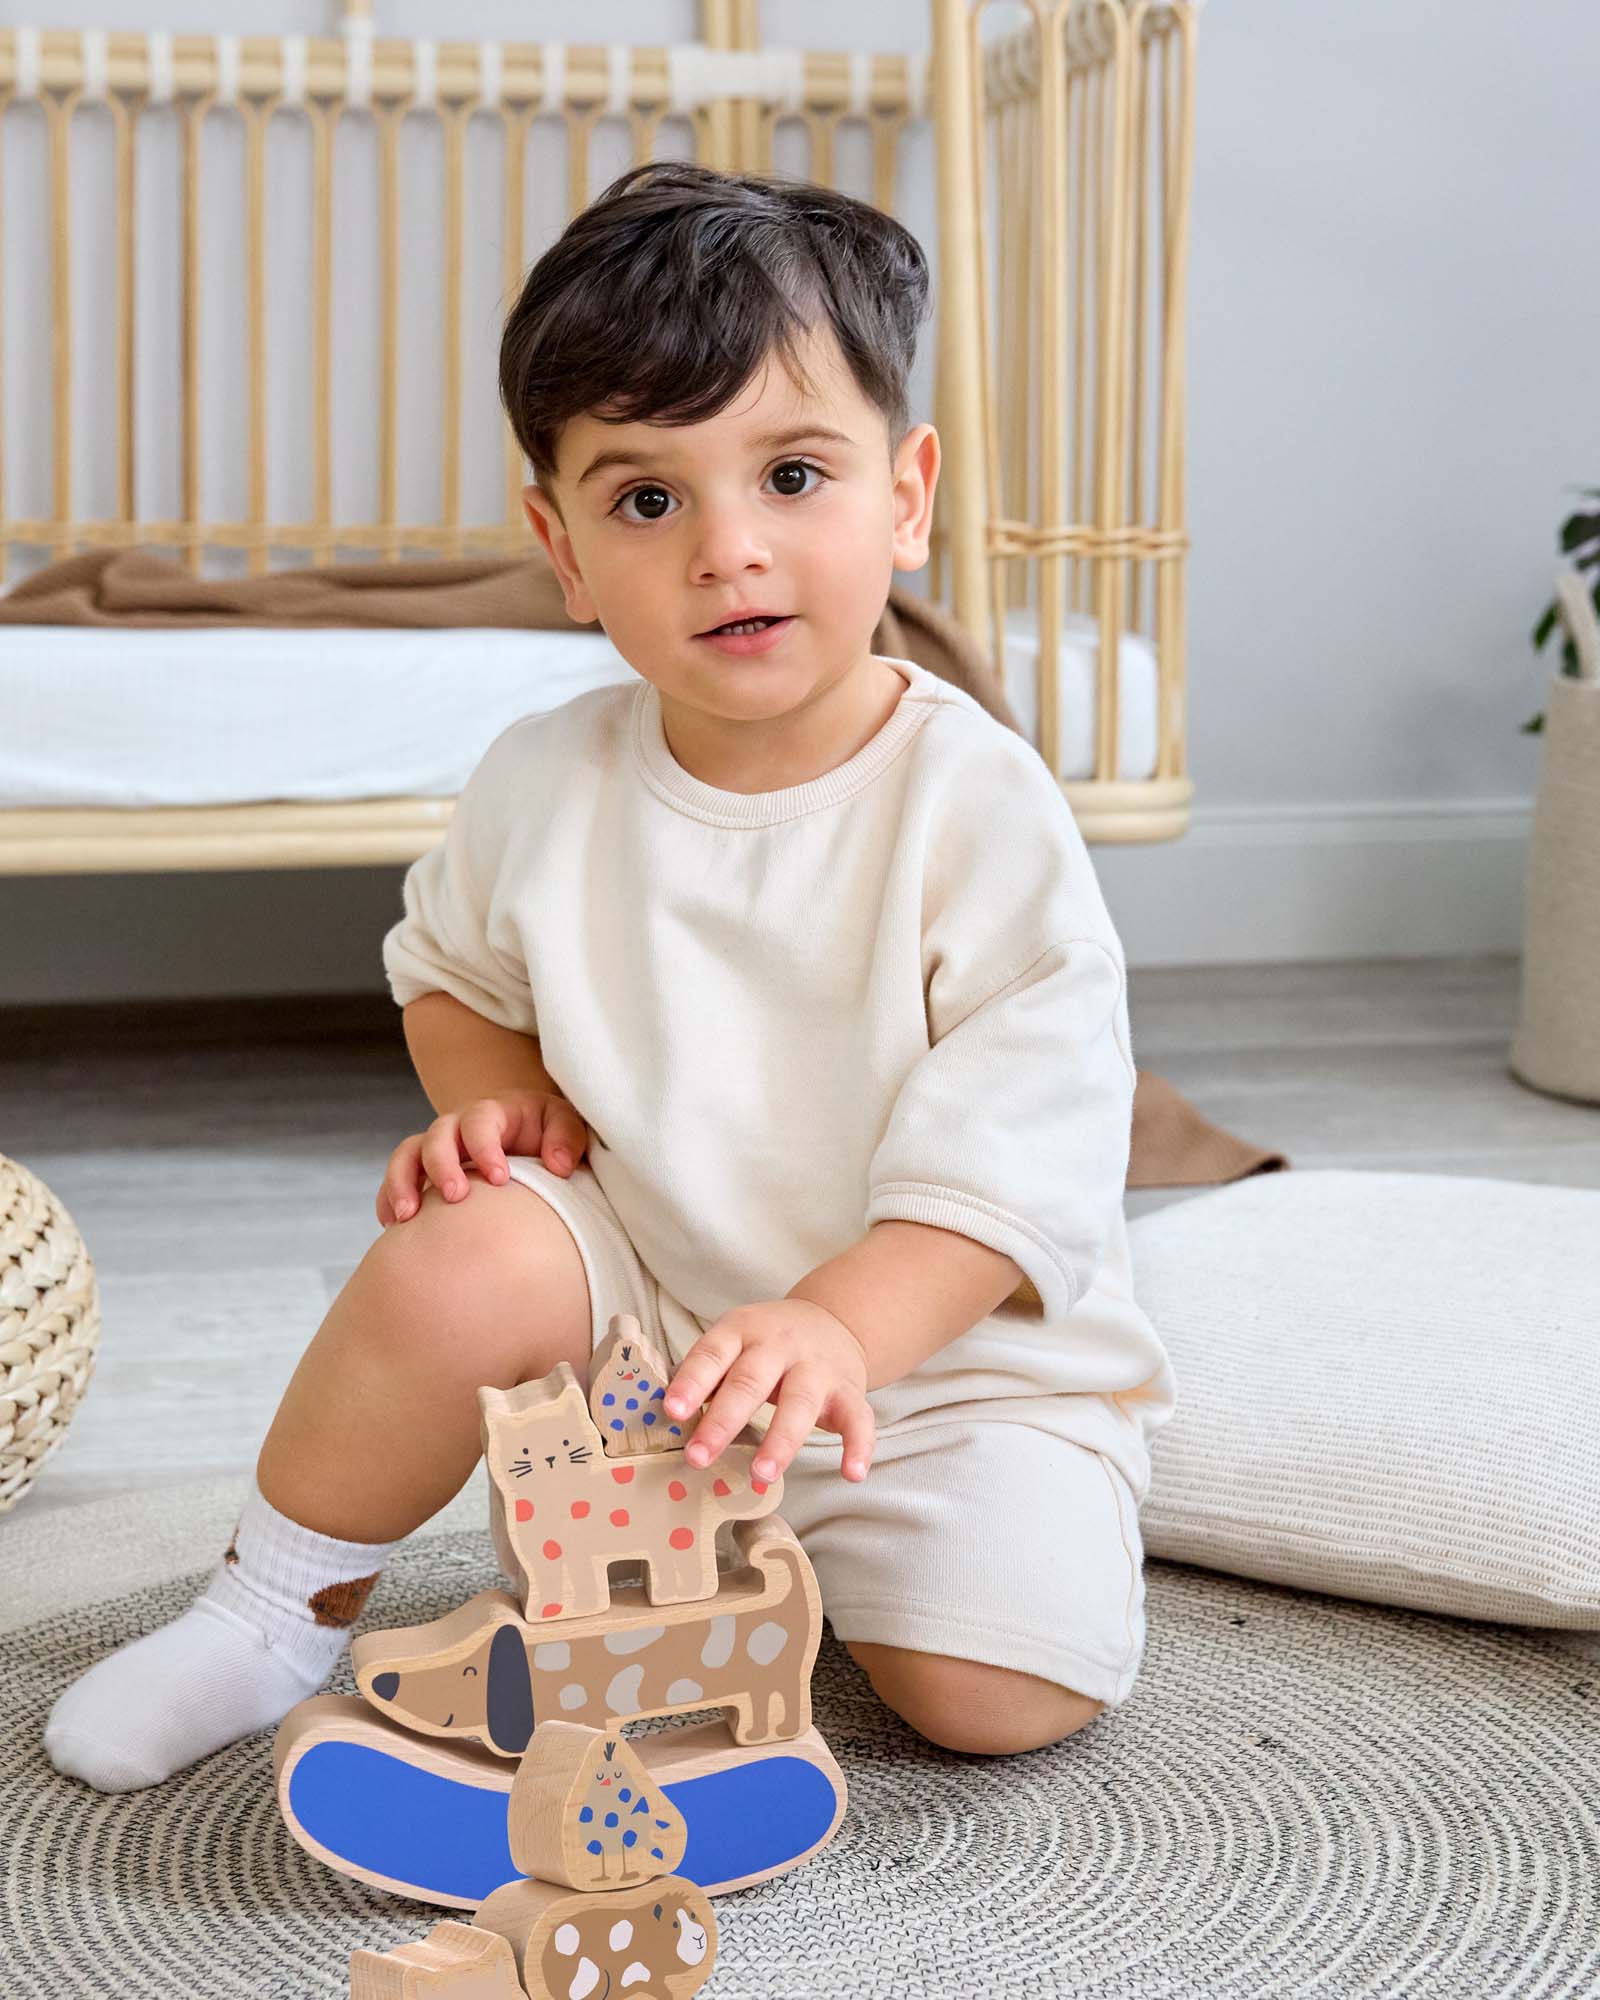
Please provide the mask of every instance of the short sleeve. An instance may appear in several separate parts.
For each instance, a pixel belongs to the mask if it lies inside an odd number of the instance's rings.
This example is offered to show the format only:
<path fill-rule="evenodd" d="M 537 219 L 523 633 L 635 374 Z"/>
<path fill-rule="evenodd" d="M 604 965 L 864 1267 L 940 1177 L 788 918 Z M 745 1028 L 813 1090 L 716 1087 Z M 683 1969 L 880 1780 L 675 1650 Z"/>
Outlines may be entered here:
<path fill-rule="evenodd" d="M 1090 1287 L 1124 1199 L 1134 1086 L 1122 951 L 1080 831 L 1052 775 L 1032 747 L 999 728 L 985 729 L 972 742 L 952 784 L 930 809 L 925 839 L 922 947 L 927 1046 L 904 1073 L 870 1166 L 867 1223 L 902 1218 L 962 1232 L 1012 1257 L 1036 1288 L 1048 1318 L 1063 1317 Z"/>
<path fill-rule="evenodd" d="M 1011 1257 L 1036 1287 L 1047 1319 L 1062 1318 L 1090 1287 L 1123 1199 L 1131 1133 L 1134 1072 L 1126 1041 L 1124 980 L 1120 959 L 1097 940 L 1067 940 L 1053 946 L 936 1041 L 905 1079 L 872 1162 L 866 1222 L 897 1218 L 941 1227 L 972 1237 Z"/>
<path fill-rule="evenodd" d="M 403 884 L 403 917 L 385 936 L 382 957 L 394 999 L 401 1007 L 431 991 L 443 991 L 495 1024 L 532 1035 L 538 1032 L 526 961 L 502 886 L 513 788 L 506 783 L 506 736 L 499 738 L 472 773 L 457 800 L 443 840 L 410 867 Z"/>

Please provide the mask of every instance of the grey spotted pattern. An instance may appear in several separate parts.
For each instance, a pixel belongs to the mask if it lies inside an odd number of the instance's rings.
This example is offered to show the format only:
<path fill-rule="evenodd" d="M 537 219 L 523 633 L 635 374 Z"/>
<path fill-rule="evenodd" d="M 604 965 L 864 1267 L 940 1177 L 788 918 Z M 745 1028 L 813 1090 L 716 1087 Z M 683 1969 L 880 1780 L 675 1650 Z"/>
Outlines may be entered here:
<path fill-rule="evenodd" d="M 1600 1981 L 1600 1668 L 1531 1633 L 1299 1594 L 1175 1565 L 1150 1563 L 1146 1664 L 1130 1701 L 1057 1748 L 1002 1762 L 952 1756 L 926 1746 L 883 1710 L 842 1649 L 826 1639 L 816 1675 L 816 1717 L 851 1783 L 851 1807 L 839 1836 L 811 1865 L 719 1903 L 718 1999 L 1012 2000 L 1012 1996 L 1425 1996 L 1425 2000 L 1593 1995 Z M 292 1843 L 276 1815 L 267 1735 L 227 1750 L 157 1791 L 106 1799 L 52 1773 L 38 1745 L 53 1695 L 101 1652 L 185 1608 L 210 1556 L 194 1548 L 194 1572 L 0 1639 L 0 1987 L 8 2000 L 100 1995 L 301 2000 L 346 1994 L 348 1952 L 423 1936 L 435 1913 L 370 1890 L 316 1863 Z M 382 1625 L 425 1621 L 495 1580 L 486 1536 L 464 1529 L 425 1536 L 401 1550 L 368 1611 Z"/>

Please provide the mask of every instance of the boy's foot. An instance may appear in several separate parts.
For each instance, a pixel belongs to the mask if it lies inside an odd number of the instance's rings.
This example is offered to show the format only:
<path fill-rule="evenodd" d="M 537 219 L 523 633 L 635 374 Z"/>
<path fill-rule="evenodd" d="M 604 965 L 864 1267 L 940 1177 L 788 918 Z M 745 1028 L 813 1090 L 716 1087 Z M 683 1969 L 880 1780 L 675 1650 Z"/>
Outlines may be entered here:
<path fill-rule="evenodd" d="M 276 1513 L 253 1486 L 232 1545 L 201 1598 L 179 1618 L 99 1661 L 59 1697 L 45 1727 L 45 1748 L 57 1769 L 107 1793 L 151 1786 L 216 1750 L 275 1723 L 321 1685 L 347 1641 L 348 1633 L 394 1544 L 353 1544 L 317 1534 Z"/>

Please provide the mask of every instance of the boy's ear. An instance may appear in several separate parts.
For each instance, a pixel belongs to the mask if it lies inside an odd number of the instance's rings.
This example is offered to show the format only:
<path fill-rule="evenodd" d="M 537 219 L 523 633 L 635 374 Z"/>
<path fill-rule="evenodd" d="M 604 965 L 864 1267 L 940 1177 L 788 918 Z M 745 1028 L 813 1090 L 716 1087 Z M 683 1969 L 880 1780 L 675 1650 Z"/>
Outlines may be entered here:
<path fill-rule="evenodd" d="M 892 479 L 894 517 L 893 562 L 896 569 L 912 571 L 923 566 L 928 558 L 934 498 L 941 462 L 939 438 L 933 425 L 924 423 L 908 431 L 895 452 Z"/>
<path fill-rule="evenodd" d="M 530 484 L 521 489 L 524 511 L 531 528 L 548 553 L 563 591 L 567 613 L 574 622 L 582 624 L 597 621 L 598 612 L 583 580 L 573 550 L 572 543 L 553 499 L 536 484 Z"/>

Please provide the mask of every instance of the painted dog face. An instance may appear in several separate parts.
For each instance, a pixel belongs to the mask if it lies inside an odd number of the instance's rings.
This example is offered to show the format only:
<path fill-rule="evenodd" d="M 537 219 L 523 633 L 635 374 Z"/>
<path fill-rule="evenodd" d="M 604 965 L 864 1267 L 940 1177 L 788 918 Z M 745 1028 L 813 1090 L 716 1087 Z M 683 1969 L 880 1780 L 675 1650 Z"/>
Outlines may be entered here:
<path fill-rule="evenodd" d="M 463 1730 L 503 1755 L 521 1755 L 532 1735 L 535 1719 L 527 1650 L 517 1626 L 503 1622 L 462 1662 L 446 1666 L 409 1668 L 404 1675 L 405 1706 L 398 1706 L 403 1677 L 396 1671 L 381 1672 L 372 1679 L 369 1696 L 381 1708 L 394 1703 L 397 1720 L 420 1719 L 441 1729 Z"/>

